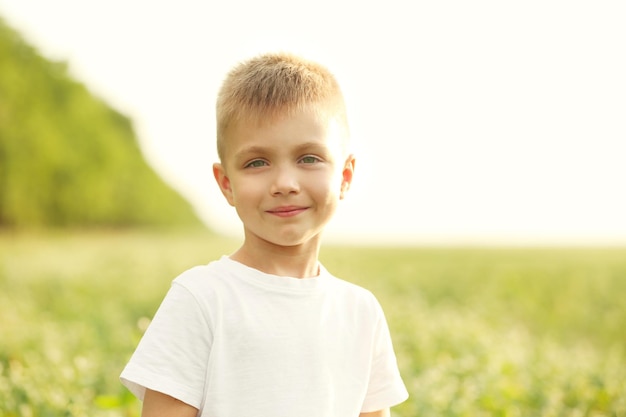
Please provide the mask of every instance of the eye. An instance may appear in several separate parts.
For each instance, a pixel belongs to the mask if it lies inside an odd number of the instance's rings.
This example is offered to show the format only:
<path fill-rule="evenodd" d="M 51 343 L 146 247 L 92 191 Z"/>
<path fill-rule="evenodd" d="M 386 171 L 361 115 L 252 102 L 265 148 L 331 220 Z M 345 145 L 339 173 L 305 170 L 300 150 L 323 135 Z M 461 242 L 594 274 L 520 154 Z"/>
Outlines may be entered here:
<path fill-rule="evenodd" d="M 267 165 L 267 162 L 263 160 L 259 159 L 251 161 L 245 165 L 245 168 L 259 168 Z"/>
<path fill-rule="evenodd" d="M 299 162 L 305 164 L 314 164 L 322 161 L 321 160 L 321 159 L 315 156 L 309 155 L 302 157 Z"/>

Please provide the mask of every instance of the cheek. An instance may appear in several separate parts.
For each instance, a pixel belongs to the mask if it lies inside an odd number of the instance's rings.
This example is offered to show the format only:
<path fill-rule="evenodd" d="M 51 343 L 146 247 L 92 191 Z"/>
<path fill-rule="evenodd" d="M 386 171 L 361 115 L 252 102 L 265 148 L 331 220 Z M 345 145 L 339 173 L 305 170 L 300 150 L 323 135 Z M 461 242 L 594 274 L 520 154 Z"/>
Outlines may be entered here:
<path fill-rule="evenodd" d="M 261 198 L 264 192 L 265 188 L 257 181 L 252 180 L 248 177 L 244 182 L 239 179 L 231 180 L 231 186 L 233 198 L 234 202 L 242 202 L 244 201 L 249 203 L 253 201 Z"/>
<path fill-rule="evenodd" d="M 318 178 L 317 181 L 312 181 L 309 188 L 312 192 L 321 197 L 323 196 L 326 201 L 333 201 L 337 199 L 341 191 L 341 176 L 334 173 L 330 173 L 322 178 Z"/>

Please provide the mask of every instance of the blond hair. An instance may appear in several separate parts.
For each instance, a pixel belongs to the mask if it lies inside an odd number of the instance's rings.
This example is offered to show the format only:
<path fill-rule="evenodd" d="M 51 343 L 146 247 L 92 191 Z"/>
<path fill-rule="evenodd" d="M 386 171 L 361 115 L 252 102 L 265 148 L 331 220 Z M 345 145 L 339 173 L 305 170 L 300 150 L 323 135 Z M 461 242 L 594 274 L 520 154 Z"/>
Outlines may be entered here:
<path fill-rule="evenodd" d="M 336 78 L 328 69 L 319 64 L 288 53 L 269 53 L 252 58 L 234 67 L 227 75 L 219 92 L 216 105 L 217 137 L 217 146 L 220 159 L 224 158 L 225 137 L 229 128 L 236 123 L 259 123 L 275 121 L 278 117 L 292 114 L 309 106 L 314 105 L 317 111 L 328 117 L 335 118 L 339 121 L 347 141 L 349 134 L 344 98 Z"/>

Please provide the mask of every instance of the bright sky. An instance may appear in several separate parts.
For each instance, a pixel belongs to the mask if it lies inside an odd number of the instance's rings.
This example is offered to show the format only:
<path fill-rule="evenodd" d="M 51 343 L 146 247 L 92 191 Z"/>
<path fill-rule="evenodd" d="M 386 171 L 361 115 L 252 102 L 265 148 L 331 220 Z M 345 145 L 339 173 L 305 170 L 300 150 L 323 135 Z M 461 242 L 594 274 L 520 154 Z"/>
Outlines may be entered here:
<path fill-rule="evenodd" d="M 232 64 L 261 52 L 287 50 L 321 61 L 337 74 L 347 96 L 358 161 L 355 185 L 328 232 L 329 238 L 365 242 L 472 243 L 626 243 L 626 4 L 622 1 L 443 1 L 421 2 L 400 1 L 278 0 L 193 1 L 115 0 L 0 0 L 0 14 L 48 57 L 69 62 L 71 73 L 133 120 L 148 160 L 168 182 L 183 192 L 211 227 L 226 233 L 241 233 L 236 213 L 224 201 L 211 175 L 214 160 L 214 99 L 221 80 Z"/>

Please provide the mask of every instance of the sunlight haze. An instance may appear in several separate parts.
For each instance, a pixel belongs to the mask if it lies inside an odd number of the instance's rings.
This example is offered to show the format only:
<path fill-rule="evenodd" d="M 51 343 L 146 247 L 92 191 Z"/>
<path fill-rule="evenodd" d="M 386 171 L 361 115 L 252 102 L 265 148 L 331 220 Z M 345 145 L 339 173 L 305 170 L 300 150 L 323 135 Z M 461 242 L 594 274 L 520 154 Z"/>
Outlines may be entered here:
<path fill-rule="evenodd" d="M 346 95 L 357 161 L 354 186 L 328 231 L 329 239 L 354 242 L 497 243 L 626 243 L 626 76 L 626 5 L 620 1 L 592 2 L 542 1 L 512 2 L 480 1 L 425 2 L 311 2 L 265 1 L 204 2 L 187 0 L 176 2 L 127 1 L 87 2 L 76 0 L 0 0 L 0 16 L 50 59 L 68 62 L 70 73 L 133 121 L 145 155 L 154 168 L 189 200 L 211 228 L 234 235 L 241 232 L 235 211 L 227 205 L 213 179 L 210 166 L 217 159 L 214 143 L 214 102 L 221 80 L 232 65 L 259 52 L 287 50 L 321 62 L 337 75 Z"/>

